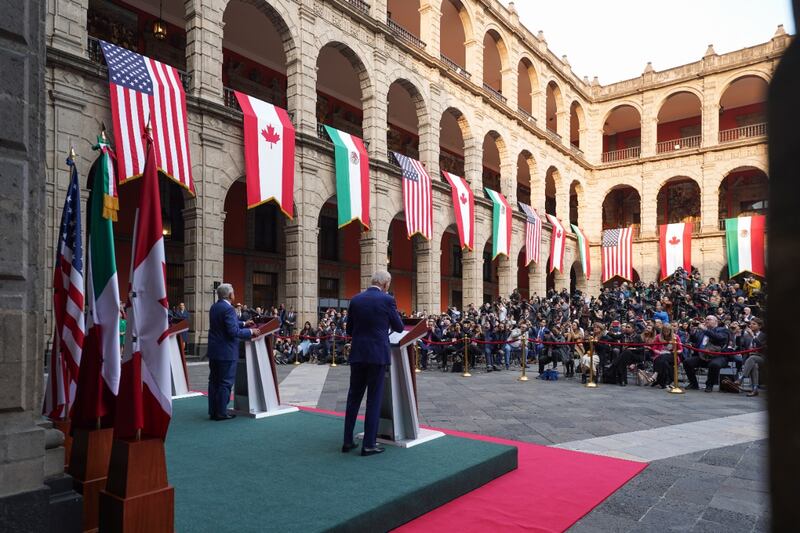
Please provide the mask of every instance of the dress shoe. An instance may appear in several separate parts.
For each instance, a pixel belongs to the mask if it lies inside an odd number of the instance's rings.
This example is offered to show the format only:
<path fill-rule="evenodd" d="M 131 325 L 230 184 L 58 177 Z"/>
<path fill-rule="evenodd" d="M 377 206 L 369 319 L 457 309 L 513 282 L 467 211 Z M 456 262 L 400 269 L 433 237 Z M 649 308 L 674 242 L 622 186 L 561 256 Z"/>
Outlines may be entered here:
<path fill-rule="evenodd" d="M 699 390 L 699 385 L 695 383 L 696 384 L 690 384 L 685 387 L 687 391 L 688 390 Z"/>
<path fill-rule="evenodd" d="M 217 421 L 228 420 L 235 418 L 236 418 L 236 414 L 225 414 L 227 415 L 219 416 L 213 416 L 212 415 L 211 420 Z"/>
<path fill-rule="evenodd" d="M 358 447 L 358 444 L 354 442 L 350 442 L 352 443 L 347 443 L 343 444 L 342 449 L 341 448 L 342 453 L 347 453 L 354 449 Z"/>
<path fill-rule="evenodd" d="M 385 448 L 378 446 L 377 446 L 373 448 L 363 448 L 361 452 L 362 457 L 363 456 L 369 456 L 379 454 L 384 452 Z"/>
<path fill-rule="evenodd" d="M 758 389 L 754 389 L 747 393 L 747 397 L 753 397 L 758 396 L 759 392 Z"/>
<path fill-rule="evenodd" d="M 710 393 L 713 392 L 713 385 L 711 386 L 706 386 L 704 390 L 706 393 Z"/>

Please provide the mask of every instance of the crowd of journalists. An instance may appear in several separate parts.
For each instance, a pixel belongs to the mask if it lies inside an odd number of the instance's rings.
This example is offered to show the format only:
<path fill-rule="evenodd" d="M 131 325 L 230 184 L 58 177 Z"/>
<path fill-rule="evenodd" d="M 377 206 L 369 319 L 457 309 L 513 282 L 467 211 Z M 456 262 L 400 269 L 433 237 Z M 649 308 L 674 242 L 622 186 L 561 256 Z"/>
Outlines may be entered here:
<path fill-rule="evenodd" d="M 538 364 L 538 378 L 552 380 L 563 378 L 627 386 L 629 377 L 640 385 L 664 388 L 673 387 L 676 361 L 687 389 L 701 389 L 697 374 L 705 374 L 704 389 L 710 393 L 715 386 L 730 392 L 746 391 L 749 396 L 758 395 L 766 357 L 766 335 L 763 324 L 766 313 L 766 287 L 756 278 L 745 276 L 732 280 L 702 279 L 698 271 L 686 272 L 680 269 L 662 282 L 611 282 L 595 297 L 577 290 L 570 294 L 566 289 L 524 298 L 516 288 L 511 295 L 477 306 L 470 304 L 464 309 L 453 307 L 442 313 L 415 312 L 410 316 L 427 320 L 428 332 L 414 348 L 419 369 L 462 372 L 464 367 L 491 372 L 518 369 L 524 364 L 532 372 Z M 237 313 L 243 320 L 279 317 L 282 326 L 275 342 L 275 353 L 278 363 L 346 364 L 349 351 L 349 338 L 346 333 L 348 310 L 330 308 L 321 312 L 319 322 L 298 325 L 296 312 L 283 306 L 266 309 L 237 304 Z"/>

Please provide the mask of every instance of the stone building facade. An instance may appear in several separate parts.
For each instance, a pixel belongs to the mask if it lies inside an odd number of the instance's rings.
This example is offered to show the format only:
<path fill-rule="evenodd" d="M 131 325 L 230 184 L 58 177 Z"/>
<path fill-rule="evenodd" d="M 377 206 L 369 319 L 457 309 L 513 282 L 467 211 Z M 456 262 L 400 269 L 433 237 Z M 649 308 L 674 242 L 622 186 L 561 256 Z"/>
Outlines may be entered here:
<path fill-rule="evenodd" d="M 194 341 L 203 344 L 215 281 L 230 280 L 232 265 L 237 264 L 239 294 L 248 302 L 258 292 L 253 275 L 262 271 L 275 286 L 272 298 L 297 308 L 301 320 L 315 320 L 322 292 L 320 273 L 329 270 L 342 278 L 330 288 L 343 301 L 368 284 L 372 271 L 387 267 L 388 253 L 415 259 L 402 274 L 408 310 L 437 310 L 455 303 L 477 303 L 525 284 L 529 294 L 565 287 L 573 286 L 595 292 L 600 288 L 600 244 L 603 227 L 615 227 L 611 213 L 640 227 L 634 243 L 634 267 L 643 281 L 659 277 L 657 223 L 670 222 L 686 191 L 699 190 L 698 212 L 682 211 L 679 218 L 694 221 L 693 262 L 705 276 L 718 276 L 725 265 L 724 235 L 720 228 L 721 185 L 734 172 L 738 181 L 724 186 L 726 195 L 743 183 L 753 187 L 755 196 L 728 202 L 728 216 L 766 208 L 766 142 L 762 91 L 790 38 L 781 29 L 764 44 L 718 56 L 710 46 L 700 61 L 657 73 L 648 65 L 641 77 L 607 85 L 575 76 L 566 57 L 558 58 L 548 48 L 543 34 L 534 35 L 520 23 L 515 11 L 494 0 L 422 0 L 418 2 L 339 0 L 167 0 L 161 13 L 157 0 L 48 0 L 47 25 L 46 120 L 47 216 L 44 238 L 50 258 L 68 177 L 62 161 L 71 144 L 77 147 L 80 168 L 87 172 L 93 156 L 89 148 L 103 123 L 111 125 L 107 78 L 94 40 L 97 23 L 107 30 L 129 17 L 142 53 L 152 44 L 143 21 L 161 17 L 178 37 L 174 65 L 185 73 L 189 127 L 196 197 L 178 196 L 183 237 L 178 249 L 180 294 L 192 314 Z M 254 215 L 238 205 L 234 224 L 230 197 L 243 180 L 242 119 L 227 86 L 237 89 L 279 87 L 273 102 L 287 107 L 297 131 L 294 220 L 272 219 L 280 234 L 261 268 L 248 252 L 254 241 Z M 370 231 L 341 230 L 336 246 L 355 250 L 350 274 L 320 259 L 321 215 L 336 202 L 332 144 L 318 132 L 320 122 L 328 122 L 325 109 L 342 112 L 369 144 L 372 211 Z M 565 224 L 575 218 L 591 243 L 592 277 L 585 281 L 573 236 L 568 239 L 564 272 L 548 277 L 549 225 L 545 223 L 540 263 L 521 269 L 518 262 L 524 243 L 524 217 L 514 214 L 511 256 L 485 261 L 484 250 L 491 238 L 491 207 L 481 190 L 488 177 L 499 175 L 499 188 L 512 205 L 527 198 L 539 212 L 554 211 Z M 393 236 L 392 225 L 403 217 L 400 169 L 388 159 L 394 125 L 411 139 L 409 146 L 434 179 L 434 236 L 429 242 L 416 237 L 405 245 Z M 452 280 L 452 236 L 455 223 L 449 187 L 439 178 L 446 146 L 476 194 L 476 250 L 460 254 L 457 280 Z M 264 52 L 253 52 L 252 34 L 263 28 Z M 614 200 L 613 192 L 622 190 L 632 200 Z M 241 233 L 241 250 L 230 244 Z M 745 110 L 728 120 L 731 108 Z M 661 191 L 676 183 L 674 194 Z M 333 64 L 346 67 L 329 74 Z M 169 63 L 169 50 L 160 59 Z"/>

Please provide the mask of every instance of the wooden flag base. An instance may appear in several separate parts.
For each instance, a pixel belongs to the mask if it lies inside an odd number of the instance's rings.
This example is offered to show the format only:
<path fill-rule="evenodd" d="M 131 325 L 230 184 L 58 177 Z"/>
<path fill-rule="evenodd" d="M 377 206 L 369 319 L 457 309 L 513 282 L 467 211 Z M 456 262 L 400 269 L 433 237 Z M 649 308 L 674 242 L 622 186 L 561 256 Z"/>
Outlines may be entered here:
<path fill-rule="evenodd" d="M 83 532 L 90 532 L 97 531 L 99 524 L 99 495 L 101 490 L 105 490 L 113 439 L 113 428 L 92 430 L 76 429 L 73 433 L 72 452 L 68 472 L 73 478 L 73 485 L 76 491 L 83 495 Z"/>
<path fill-rule="evenodd" d="M 131 533 L 129 532 L 170 533 L 174 532 L 174 488 L 168 485 L 164 445 L 162 439 L 146 439 L 142 440 L 114 440 L 112 448 L 106 488 L 100 492 L 99 507 L 99 525 L 101 531 Z"/>
<path fill-rule="evenodd" d="M 65 473 L 69 466 L 71 456 L 72 438 L 70 434 L 71 420 L 69 419 L 64 419 L 62 420 L 52 420 L 53 426 L 56 429 L 60 431 L 64 434 L 64 443 L 63 445 L 65 450 L 64 461 Z"/>

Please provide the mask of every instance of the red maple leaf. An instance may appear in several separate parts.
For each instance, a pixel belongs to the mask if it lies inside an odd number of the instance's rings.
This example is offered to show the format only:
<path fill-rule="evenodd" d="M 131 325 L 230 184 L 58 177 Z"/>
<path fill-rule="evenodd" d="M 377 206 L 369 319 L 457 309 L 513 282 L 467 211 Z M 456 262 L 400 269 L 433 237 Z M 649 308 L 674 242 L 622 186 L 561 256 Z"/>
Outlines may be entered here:
<path fill-rule="evenodd" d="M 277 144 L 281 138 L 279 134 L 275 132 L 274 127 L 270 124 L 268 124 L 266 129 L 262 129 L 261 134 L 265 138 L 266 142 L 270 143 L 270 150 L 273 144 Z"/>
<path fill-rule="evenodd" d="M 465 193 L 462 192 L 460 196 L 460 199 L 461 203 L 466 204 L 468 200 L 468 198 Z"/>
<path fill-rule="evenodd" d="M 676 237 L 678 236 L 673 235 L 673 237 L 667 242 L 672 245 L 676 245 L 680 243 L 682 241 Z"/>
<path fill-rule="evenodd" d="M 559 229 L 557 229 L 556 233 L 556 237 L 560 239 L 562 236 L 562 231 Z"/>

